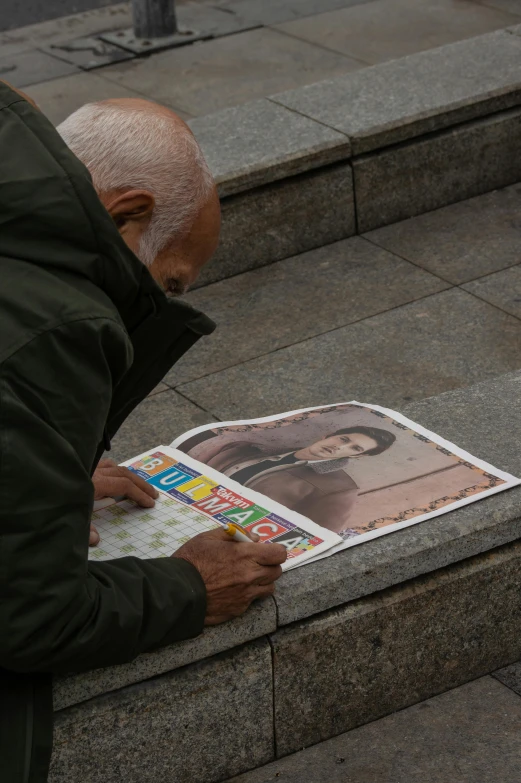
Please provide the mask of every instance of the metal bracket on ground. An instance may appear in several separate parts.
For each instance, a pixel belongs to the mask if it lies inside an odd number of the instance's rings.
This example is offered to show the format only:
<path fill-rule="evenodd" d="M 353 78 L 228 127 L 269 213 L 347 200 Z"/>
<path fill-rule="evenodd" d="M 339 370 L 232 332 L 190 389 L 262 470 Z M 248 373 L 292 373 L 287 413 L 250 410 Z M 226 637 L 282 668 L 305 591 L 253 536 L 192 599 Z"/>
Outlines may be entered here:
<path fill-rule="evenodd" d="M 83 37 L 46 46 L 41 46 L 40 50 L 54 57 L 85 70 L 89 70 L 131 59 L 135 56 L 130 51 L 95 37 Z"/>
<path fill-rule="evenodd" d="M 171 35 L 158 37 L 141 38 L 137 38 L 132 28 L 105 33 L 100 36 L 101 40 L 107 43 L 118 47 L 135 55 L 142 55 L 167 49 L 186 45 L 201 40 L 208 40 L 215 36 L 211 33 L 205 33 L 194 30 L 180 29 L 175 33 Z"/>

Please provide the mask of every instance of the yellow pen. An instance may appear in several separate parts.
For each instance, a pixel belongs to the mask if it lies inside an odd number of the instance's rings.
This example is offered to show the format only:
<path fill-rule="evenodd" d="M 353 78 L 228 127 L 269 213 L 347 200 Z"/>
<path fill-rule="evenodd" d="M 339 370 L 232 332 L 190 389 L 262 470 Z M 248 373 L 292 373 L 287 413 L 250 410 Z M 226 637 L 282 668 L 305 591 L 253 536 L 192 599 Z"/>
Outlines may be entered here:
<path fill-rule="evenodd" d="M 225 527 L 225 532 L 236 541 L 248 543 L 253 543 L 252 539 L 247 536 L 238 526 L 232 523 L 228 523 Z"/>

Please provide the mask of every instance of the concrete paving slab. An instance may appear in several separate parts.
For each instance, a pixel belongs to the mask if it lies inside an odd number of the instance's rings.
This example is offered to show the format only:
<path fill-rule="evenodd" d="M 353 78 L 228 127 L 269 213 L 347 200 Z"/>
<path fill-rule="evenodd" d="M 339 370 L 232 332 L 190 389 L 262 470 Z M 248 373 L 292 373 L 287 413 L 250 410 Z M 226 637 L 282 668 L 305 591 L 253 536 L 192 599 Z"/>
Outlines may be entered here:
<path fill-rule="evenodd" d="M 265 99 L 261 99 L 195 119 L 191 122 L 190 126 L 201 146 L 217 183 L 222 197 L 329 164 L 350 157 L 350 145 L 347 136 Z"/>
<path fill-rule="evenodd" d="M 236 33 L 259 26 L 261 23 L 247 14 L 243 14 L 240 9 L 228 4 L 221 9 L 218 3 L 211 0 L 203 2 L 188 0 L 188 2 L 177 4 L 177 12 L 178 24 L 181 29 L 197 30 L 203 33 L 210 33 L 215 37 Z"/>
<path fill-rule="evenodd" d="M 204 40 L 228 35 L 260 26 L 256 21 L 247 18 L 229 8 L 223 9 L 206 4 L 192 3 L 176 8 L 177 22 L 179 32 L 165 38 L 159 37 L 152 37 L 146 40 L 136 39 L 132 26 L 124 30 L 113 31 L 102 35 L 103 40 L 121 46 L 127 50 L 139 54 L 145 54 L 149 51 L 154 52 L 190 44 L 198 40 Z"/>
<path fill-rule="evenodd" d="M 268 783 L 279 778 L 286 783 L 410 783 L 476 783 L 518 783 L 521 758 L 519 735 L 521 728 L 521 701 L 488 677 L 483 677 L 446 693 L 272 763 L 262 768 L 231 779 L 227 783 Z"/>
<path fill-rule="evenodd" d="M 0 50 L 3 56 L 10 56 L 14 54 L 65 40 L 86 36 L 95 35 L 103 31 L 125 27 L 132 23 L 130 2 L 111 5 L 105 8 L 96 8 L 85 12 L 49 20 L 13 29 L 8 32 L 0 32 Z M 7 15 L 7 11 L 3 2 L 2 7 L 3 14 Z M 18 6 L 18 0 L 11 1 Z M 68 4 L 70 10 L 70 2 L 66 0 Z"/>
<path fill-rule="evenodd" d="M 521 451 L 518 447 L 521 437 L 521 421 L 512 415 L 521 397 L 521 370 L 503 374 L 471 386 L 409 404 L 404 409 L 405 415 L 471 453 L 516 476 L 521 476 Z M 509 496 L 514 497 L 510 492 L 495 497 L 496 504 Z M 474 511 L 482 507 L 481 503 L 473 506 Z M 515 492 L 521 493 L 521 489 L 516 488 Z"/>
<path fill-rule="evenodd" d="M 27 0 L 23 3 L 19 3 L 14 0 L 4 0 L 2 7 L 2 15 L 0 19 L 1 29 L 8 29 L 17 28 L 32 23 L 44 22 L 50 18 L 59 17 L 69 14 L 73 10 L 77 12 L 85 12 L 97 7 L 110 5 L 110 0 L 74 0 L 72 10 L 70 0 L 49 0 L 43 3 L 39 0 Z"/>
<path fill-rule="evenodd" d="M 402 408 L 405 402 L 417 400 L 469 385 L 520 368 L 521 324 L 518 320 L 461 290 L 452 289 L 311 339 L 179 387 L 183 394 L 222 420 L 263 416 L 300 408 L 354 399 Z"/>
<path fill-rule="evenodd" d="M 358 231 L 361 233 L 433 210 L 446 205 L 519 182 L 521 178 L 521 159 L 518 142 L 521 134 L 521 109 L 503 112 L 416 140 L 368 155 L 361 156 L 353 161 L 357 210 Z"/>
<path fill-rule="evenodd" d="M 506 29 L 506 32 L 517 36 L 521 36 L 521 24 L 518 24 L 513 26 Z"/>
<path fill-rule="evenodd" d="M 511 665 L 495 671 L 492 676 L 494 677 L 516 693 L 521 696 L 521 661 L 511 664 Z"/>
<path fill-rule="evenodd" d="M 369 240 L 455 284 L 460 284 L 517 264 L 521 257 L 521 184 L 512 186 L 438 209 L 398 223 L 386 226 L 365 234 Z"/>
<path fill-rule="evenodd" d="M 521 319 L 521 266 L 517 265 L 503 271 L 487 276 L 466 284 L 463 288 L 478 297 Z"/>
<path fill-rule="evenodd" d="M 173 369 L 169 382 L 178 385 L 331 330 L 443 290 L 448 284 L 358 237 L 354 237 L 188 293 L 187 301 L 210 316 L 219 326 L 214 334 L 198 342 Z"/>
<path fill-rule="evenodd" d="M 519 13 L 519 4 L 518 0 L 474 0 L 474 1 L 491 8 L 494 8 L 512 13 Z"/>
<path fill-rule="evenodd" d="M 70 22 L 80 25 L 91 22 L 96 16 L 103 20 L 121 12 L 125 13 L 130 20 L 131 8 L 131 0 L 114 4 L 109 0 L 54 0 L 26 0 L 22 5 L 16 0 L 3 0 L 2 7 L 2 17 L 0 21 L 0 28 L 7 30 L 12 30 L 16 28 L 15 33 L 23 27 L 42 28 L 57 23 Z M 192 0 L 175 0 L 177 6 L 181 6 L 194 1 Z M 199 3 L 203 2 L 213 4 L 213 0 L 195 0 Z M 101 26 L 96 28 L 96 32 L 110 28 Z"/>
<path fill-rule="evenodd" d="M 359 154 L 474 118 L 517 105 L 521 92 L 521 77 L 519 66 L 521 55 L 521 38 L 499 31 L 417 54 L 388 63 L 367 68 L 293 91 L 272 95 L 271 99 L 349 135 L 354 153 Z"/>
<path fill-rule="evenodd" d="M 226 198 L 222 202 L 222 229 L 219 247 L 210 264 L 204 269 L 198 285 L 205 285 L 330 243 L 356 234 L 352 171 L 350 163 L 341 163 L 299 176 L 295 176 Z"/>
<path fill-rule="evenodd" d="M 261 0 L 236 0 L 231 2 L 225 1 L 219 4 L 250 19 L 261 22 L 265 25 L 271 25 L 340 8 L 366 2 L 370 2 L 374 0 Z"/>
<path fill-rule="evenodd" d="M 163 392 L 168 390 L 168 386 L 164 383 L 160 383 L 150 392 L 148 396 L 154 396 L 155 394 Z"/>
<path fill-rule="evenodd" d="M 166 36 L 151 36 L 144 39 L 136 37 L 133 27 L 101 34 L 102 40 L 112 45 L 120 46 L 126 51 L 135 55 L 146 56 L 167 50 L 209 40 L 214 37 L 212 33 L 208 31 L 182 26 L 176 32 Z"/>
<path fill-rule="evenodd" d="M 518 16 L 465 0 L 456 3 L 452 0 L 376 0 L 369 4 L 358 5 L 278 25 L 276 29 L 369 64 L 380 63 L 483 34 L 512 25 L 521 19 L 521 5 Z"/>
<path fill-rule="evenodd" d="M 191 428 L 215 421 L 214 417 L 202 410 L 171 390 L 147 397 L 130 415 L 113 439 L 111 451 L 105 455 L 119 462 L 125 461 L 149 448 L 162 444 L 168 445 L 176 437 Z"/>
<path fill-rule="evenodd" d="M 44 114 L 56 125 L 60 123 L 74 111 L 86 103 L 109 98 L 130 97 L 143 97 L 132 90 L 104 79 L 97 74 L 81 72 L 46 82 L 26 85 L 25 90 L 36 102 Z"/>
<path fill-rule="evenodd" d="M 52 56 L 74 65 L 83 70 L 89 70 L 132 59 L 133 55 L 117 46 L 109 44 L 94 36 L 73 39 L 40 47 L 40 50 L 45 52 Z"/>
<path fill-rule="evenodd" d="M 195 116 L 212 112 L 233 105 L 265 96 L 282 89 L 290 89 L 324 77 L 342 74 L 361 65 L 346 57 L 298 40 L 273 30 L 263 28 L 165 52 L 151 58 L 108 67 L 102 70 L 103 77 L 140 92 L 153 99 L 174 105 Z"/>
<path fill-rule="evenodd" d="M 21 88 L 36 82 L 42 82 L 54 79 L 70 74 L 77 73 L 78 69 L 74 66 L 40 51 L 34 50 L 0 58 L 0 79 L 7 81 L 14 87 Z"/>

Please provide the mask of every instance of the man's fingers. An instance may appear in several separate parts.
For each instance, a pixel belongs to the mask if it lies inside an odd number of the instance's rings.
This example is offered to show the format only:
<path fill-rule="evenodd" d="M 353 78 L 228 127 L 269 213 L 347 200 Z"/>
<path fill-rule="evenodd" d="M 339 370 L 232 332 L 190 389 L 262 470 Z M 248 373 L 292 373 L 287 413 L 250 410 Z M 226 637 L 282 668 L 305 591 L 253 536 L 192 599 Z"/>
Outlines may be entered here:
<path fill-rule="evenodd" d="M 229 621 L 233 619 L 234 615 L 227 614 L 229 615 L 209 616 L 206 617 L 204 623 L 207 626 L 211 626 L 221 624 Z"/>
<path fill-rule="evenodd" d="M 249 599 L 239 608 L 235 612 L 221 615 L 211 615 L 206 617 L 205 621 L 205 625 L 215 625 L 223 623 L 243 614 L 255 600 L 259 600 L 273 595 L 274 593 L 275 587 L 273 583 L 264 586 L 260 585 L 253 588 Z"/>
<path fill-rule="evenodd" d="M 114 465 L 100 464 L 95 473 L 93 479 L 95 490 L 95 499 L 98 500 L 105 497 L 114 497 L 123 496 L 127 497 L 143 507 L 149 508 L 154 506 L 154 500 L 160 495 L 155 487 L 133 472 L 125 468 Z"/>
<path fill-rule="evenodd" d="M 268 566 L 281 565 L 287 560 L 287 549 L 281 544 L 269 543 L 265 543 L 259 546 L 250 547 L 251 550 L 250 555 L 258 564 Z"/>
<path fill-rule="evenodd" d="M 97 469 L 109 468 L 114 467 L 118 467 L 117 463 L 114 460 L 107 458 L 100 460 L 100 461 L 97 466 Z"/>
<path fill-rule="evenodd" d="M 123 492 L 118 494 L 124 494 L 128 499 L 132 500 L 142 507 L 149 508 L 155 506 L 155 499 L 158 495 L 157 490 L 156 492 L 152 486 L 151 489 L 154 490 L 154 494 L 148 491 L 146 491 L 139 485 L 133 481 L 127 478 L 120 479 L 124 488 Z M 150 487 L 144 482 L 147 489 Z"/>
<path fill-rule="evenodd" d="M 255 579 L 254 584 L 260 586 L 266 586 L 271 585 L 280 578 L 283 572 L 280 565 L 273 566 L 264 567 L 261 575 Z"/>
<path fill-rule="evenodd" d="M 236 527 L 240 529 L 242 533 L 250 539 L 252 543 L 257 543 L 261 540 L 259 536 L 237 525 Z M 233 541 L 235 540 L 229 533 L 225 534 Z M 249 543 L 242 541 L 235 541 L 238 543 Z"/>
<path fill-rule="evenodd" d="M 275 590 L 275 586 L 274 583 L 272 583 L 258 587 L 252 600 L 256 600 L 264 598 L 273 595 Z"/>
<path fill-rule="evenodd" d="M 219 527 L 198 535 L 200 535 L 208 538 L 212 538 L 233 543 L 247 544 L 247 542 L 235 541 L 231 535 L 227 533 L 223 526 L 219 525 Z M 247 530 L 241 528 L 242 532 L 250 538 L 252 543 L 257 543 L 260 541 L 260 537 Z"/>
<path fill-rule="evenodd" d="M 275 590 L 275 585 L 273 581 L 268 584 L 261 585 L 261 584 L 252 585 L 249 594 L 246 604 L 241 612 L 241 615 L 254 601 L 268 597 L 273 595 Z"/>
<path fill-rule="evenodd" d="M 92 524 L 90 525 L 89 540 L 89 546 L 91 547 L 95 546 L 99 543 L 100 539 L 99 533 L 97 531 L 94 525 Z"/>
<path fill-rule="evenodd" d="M 142 491 L 149 495 L 151 498 L 156 499 L 159 495 L 158 490 L 151 484 L 139 476 L 135 473 L 124 468 L 120 468 L 120 470 L 124 471 L 123 476 L 129 479 Z"/>
<path fill-rule="evenodd" d="M 243 531 L 246 535 L 250 537 L 253 542 L 256 543 L 260 542 L 260 536 L 256 534 L 251 532 L 252 531 L 243 530 Z"/>
<path fill-rule="evenodd" d="M 199 539 L 214 539 L 219 541 L 223 541 L 233 543 L 233 541 L 229 535 L 222 526 L 218 527 L 202 533 L 197 534 L 192 540 L 193 541 Z"/>
<path fill-rule="evenodd" d="M 127 478 L 119 477 L 107 477 L 102 479 L 98 479 L 96 483 L 97 494 L 101 497 L 115 497 L 124 496 L 132 500 L 142 507 L 149 508 L 154 506 L 154 499 L 150 495 L 139 488 L 134 482 Z"/>
<path fill-rule="evenodd" d="M 129 480 L 145 493 L 154 499 L 158 497 L 159 493 L 155 487 L 139 476 L 134 472 L 124 467 L 114 466 L 102 467 L 100 470 L 100 476 L 103 477 L 119 478 Z"/>

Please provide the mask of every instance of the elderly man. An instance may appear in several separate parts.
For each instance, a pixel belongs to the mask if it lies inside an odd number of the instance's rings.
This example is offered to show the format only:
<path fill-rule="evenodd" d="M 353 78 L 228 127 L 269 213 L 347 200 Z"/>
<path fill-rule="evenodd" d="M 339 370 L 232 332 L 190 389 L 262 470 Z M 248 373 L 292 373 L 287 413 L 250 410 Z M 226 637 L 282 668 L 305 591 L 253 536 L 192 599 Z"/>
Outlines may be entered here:
<path fill-rule="evenodd" d="M 217 194 L 200 150 L 186 126 L 168 110 L 142 101 L 117 101 L 85 107 L 63 124 L 60 132 L 90 170 L 93 179 L 46 119 L 20 94 L 0 84 L 0 604 L 0 754 L 3 783 L 42 783 L 46 780 L 52 739 L 52 673 L 85 670 L 129 661 L 141 652 L 199 634 L 203 627 L 241 614 L 253 599 L 270 594 L 287 552 L 280 545 L 236 544 L 218 530 L 195 538 L 169 558 L 145 560 L 127 558 L 91 565 L 87 559 L 90 518 L 94 497 L 122 490 L 142 503 L 153 505 L 152 490 L 129 473 L 108 465 L 95 472 L 101 455 L 124 419 L 181 355 L 214 325 L 205 316 L 163 292 L 180 293 L 192 282 L 215 249 L 220 224 Z"/>

